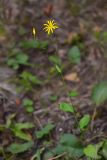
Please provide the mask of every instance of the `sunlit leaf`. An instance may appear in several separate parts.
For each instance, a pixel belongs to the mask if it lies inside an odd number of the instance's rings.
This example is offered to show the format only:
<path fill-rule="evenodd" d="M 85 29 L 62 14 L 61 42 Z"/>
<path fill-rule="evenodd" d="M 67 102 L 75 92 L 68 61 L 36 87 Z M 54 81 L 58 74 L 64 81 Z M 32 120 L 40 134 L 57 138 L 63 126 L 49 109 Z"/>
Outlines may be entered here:
<path fill-rule="evenodd" d="M 63 102 L 62 104 L 61 102 L 59 107 L 62 111 L 66 112 L 69 112 L 74 113 L 75 112 L 74 108 L 71 104 Z"/>
<path fill-rule="evenodd" d="M 79 124 L 80 129 L 83 129 L 87 127 L 91 119 L 90 115 L 87 114 L 85 115 L 80 119 Z"/>
<path fill-rule="evenodd" d="M 98 154 L 98 150 L 96 146 L 91 144 L 88 145 L 88 146 L 84 148 L 84 152 L 86 156 L 94 159 L 100 159 L 101 158 Z"/>

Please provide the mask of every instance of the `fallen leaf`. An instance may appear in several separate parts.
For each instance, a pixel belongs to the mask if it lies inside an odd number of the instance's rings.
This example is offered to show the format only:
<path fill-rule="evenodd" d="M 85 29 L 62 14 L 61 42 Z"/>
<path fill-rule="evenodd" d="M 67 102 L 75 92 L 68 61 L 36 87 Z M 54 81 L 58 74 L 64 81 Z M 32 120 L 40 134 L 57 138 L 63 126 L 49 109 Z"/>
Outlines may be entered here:
<path fill-rule="evenodd" d="M 51 14 L 53 9 L 53 5 L 50 3 L 49 3 L 44 7 L 43 11 L 46 16 L 52 15 Z"/>
<path fill-rule="evenodd" d="M 102 30 L 102 28 L 98 26 L 95 26 L 93 29 L 94 32 L 101 32 Z"/>
<path fill-rule="evenodd" d="M 17 99 L 16 97 L 15 102 L 18 107 L 21 103 L 21 100 L 18 98 Z"/>
<path fill-rule="evenodd" d="M 76 72 L 74 72 L 69 74 L 68 74 L 64 76 L 64 78 L 67 82 L 68 81 L 80 82 L 80 80 Z"/>

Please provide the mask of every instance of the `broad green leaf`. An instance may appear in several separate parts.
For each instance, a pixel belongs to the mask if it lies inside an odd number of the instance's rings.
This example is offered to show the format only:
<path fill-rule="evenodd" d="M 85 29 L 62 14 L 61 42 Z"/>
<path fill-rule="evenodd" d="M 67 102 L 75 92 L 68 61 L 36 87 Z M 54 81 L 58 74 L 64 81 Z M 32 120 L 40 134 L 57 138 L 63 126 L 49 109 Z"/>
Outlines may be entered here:
<path fill-rule="evenodd" d="M 31 99 L 25 98 L 23 101 L 23 105 L 26 106 L 32 106 L 33 105 L 33 101 Z"/>
<path fill-rule="evenodd" d="M 23 65 L 27 64 L 28 60 L 28 56 L 26 54 L 22 53 L 17 53 L 16 58 L 16 59 L 19 64 L 23 64 Z"/>
<path fill-rule="evenodd" d="M 72 158 L 77 158 L 78 156 L 78 158 L 82 156 L 83 156 L 84 152 L 83 154 L 83 146 L 80 142 L 77 137 L 71 134 L 66 134 L 62 135 L 62 136 L 59 143 L 55 149 L 53 149 L 53 153 L 58 155 L 64 153 L 64 152 L 67 153 L 68 156 Z"/>
<path fill-rule="evenodd" d="M 69 50 L 68 55 L 69 59 L 72 63 L 76 63 L 76 64 L 80 62 L 81 60 L 81 53 L 78 47 L 76 46 L 74 46 Z"/>
<path fill-rule="evenodd" d="M 65 133 L 67 134 L 63 134 L 60 139 L 59 143 L 65 146 L 70 146 L 74 148 L 81 148 L 82 146 L 82 145 L 76 136 L 72 134 L 69 134 Z"/>
<path fill-rule="evenodd" d="M 71 104 L 67 103 L 63 103 L 65 102 L 61 103 L 59 107 L 62 111 L 67 112 L 75 113 L 73 112 L 75 112 L 74 108 Z"/>
<path fill-rule="evenodd" d="M 85 115 L 81 118 L 79 122 L 79 126 L 81 130 L 87 127 L 90 121 L 91 120 L 90 115 L 87 114 Z"/>
<path fill-rule="evenodd" d="M 36 132 L 36 136 L 37 138 L 41 138 L 46 135 L 47 135 L 52 131 L 55 126 L 52 124 L 48 124 L 43 128 L 42 129 L 42 130 Z"/>
<path fill-rule="evenodd" d="M 101 153 L 106 160 L 107 158 L 107 139 L 104 143 Z"/>
<path fill-rule="evenodd" d="M 84 154 L 88 157 L 95 159 L 100 159 L 101 158 L 98 154 L 98 150 L 96 146 L 91 144 L 88 145 L 88 146 L 84 148 Z"/>
<path fill-rule="evenodd" d="M 74 91 L 69 92 L 68 96 L 69 94 L 69 97 L 75 97 L 79 95 L 77 91 L 74 90 Z"/>
<path fill-rule="evenodd" d="M 30 113 L 34 112 L 34 110 L 33 106 L 28 106 L 27 108 L 26 106 L 26 111 Z"/>
<path fill-rule="evenodd" d="M 7 151 L 13 153 L 11 154 L 16 154 L 24 152 L 28 150 L 32 147 L 34 143 L 31 141 L 30 142 L 24 143 L 23 144 L 15 143 L 11 144 L 7 149 Z"/>
<path fill-rule="evenodd" d="M 98 106 L 105 102 L 107 99 L 107 82 L 102 82 L 94 86 L 92 93 L 92 96 L 91 97 L 93 102 Z"/>
<path fill-rule="evenodd" d="M 79 147 L 73 148 L 75 147 L 65 146 L 60 144 L 59 143 L 55 149 L 53 149 L 52 153 L 55 155 L 59 155 L 65 153 L 67 153 L 64 155 L 66 155 L 70 158 L 79 158 L 84 155 L 83 150 L 83 148 L 77 148 Z"/>

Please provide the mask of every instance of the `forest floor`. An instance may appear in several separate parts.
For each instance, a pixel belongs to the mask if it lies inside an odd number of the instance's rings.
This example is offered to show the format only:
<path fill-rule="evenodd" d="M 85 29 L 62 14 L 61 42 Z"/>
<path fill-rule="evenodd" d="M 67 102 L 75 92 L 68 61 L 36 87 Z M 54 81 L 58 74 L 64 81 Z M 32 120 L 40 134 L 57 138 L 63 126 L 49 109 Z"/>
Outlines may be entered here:
<path fill-rule="evenodd" d="M 18 1 L 14 2 L 10 0 L 8 3 L 4 1 L 0 9 L 1 15 L 0 26 L 1 24 L 0 35 L 0 104 L 0 122 L 1 126 L 12 120 L 10 123 L 19 123 L 30 122 L 34 124 L 34 128 L 32 129 L 25 130 L 25 133 L 33 140 L 35 144 L 32 150 L 26 153 L 13 155 L 10 160 L 22 160 L 26 158 L 26 160 L 33 160 L 32 156 L 34 155 L 36 150 L 42 148 L 44 139 L 40 140 L 36 139 L 35 132 L 41 129 L 50 122 L 56 126 L 53 131 L 46 140 L 55 145 L 58 141 L 60 136 L 64 133 L 72 133 L 78 137 L 80 133 L 78 129 L 74 126 L 75 120 L 74 115 L 70 113 L 64 112 L 59 109 L 59 104 L 64 102 L 72 104 L 76 109 L 80 118 L 85 114 L 92 115 L 94 110 L 95 106 L 91 99 L 92 89 L 95 84 L 107 80 L 106 72 L 107 70 L 106 57 L 107 47 L 106 43 L 107 39 L 107 33 L 105 39 L 102 38 L 98 40 L 95 36 L 106 32 L 107 20 L 107 4 L 98 5 L 94 4 L 80 10 L 81 11 L 76 11 L 76 7 L 73 12 L 71 6 L 63 0 L 55 0 L 51 1 L 39 0 Z M 101 142 L 101 137 L 93 139 L 100 133 L 107 137 L 107 113 L 106 102 L 97 109 L 97 113 L 93 122 L 93 128 L 88 130 L 83 137 L 86 140 L 85 145 L 89 142 L 96 143 Z M 36 40 L 44 41 L 48 41 L 48 48 L 45 50 L 35 48 L 21 48 L 20 45 L 25 40 L 34 38 L 31 31 L 34 26 L 37 30 Z M 17 138 L 8 127 L 3 130 L 0 126 L 0 143 L 3 148 L 5 148 L 14 142 L 22 142 L 20 138 Z M 21 81 L 21 75 L 24 71 L 29 72 L 38 77 L 43 84 L 37 85 L 31 85 L 31 88 L 27 90 L 22 88 L 19 92 L 20 87 L 28 85 L 26 81 Z M 30 65 L 23 65 L 19 63 L 18 69 L 14 69 L 14 64 L 11 65 L 11 58 L 17 51 L 24 52 L 29 58 Z M 55 20 L 59 26 L 55 33 L 50 37 L 42 30 L 43 24 L 49 19 Z M 69 59 L 68 54 L 73 45 L 80 48 L 81 52 L 80 62 L 76 64 L 72 64 Z M 32 104 L 29 104 L 32 110 L 33 105 L 33 111 L 26 111 L 23 103 L 24 99 L 30 99 Z M 61 74 L 57 72 L 56 61 L 60 61 L 60 65 L 63 70 Z M 9 159 L 10 154 L 5 153 L 3 156 L 1 151 L 1 159 Z M 79 94 L 76 96 L 69 96 L 70 91 L 75 91 Z"/>

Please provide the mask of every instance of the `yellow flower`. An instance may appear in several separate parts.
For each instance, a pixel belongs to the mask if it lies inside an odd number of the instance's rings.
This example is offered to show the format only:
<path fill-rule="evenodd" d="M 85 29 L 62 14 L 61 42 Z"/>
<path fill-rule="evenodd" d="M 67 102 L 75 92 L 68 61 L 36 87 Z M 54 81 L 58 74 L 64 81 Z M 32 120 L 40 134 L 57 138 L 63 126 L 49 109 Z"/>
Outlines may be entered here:
<path fill-rule="evenodd" d="M 35 38 L 36 35 L 36 30 L 33 26 L 32 31 L 33 34 Z"/>
<path fill-rule="evenodd" d="M 48 35 L 49 35 L 53 33 L 55 29 L 59 28 L 57 24 L 56 24 L 54 20 L 48 20 L 46 21 L 48 22 L 43 25 L 45 26 L 43 30 L 46 30 L 44 31 L 48 33 Z"/>

